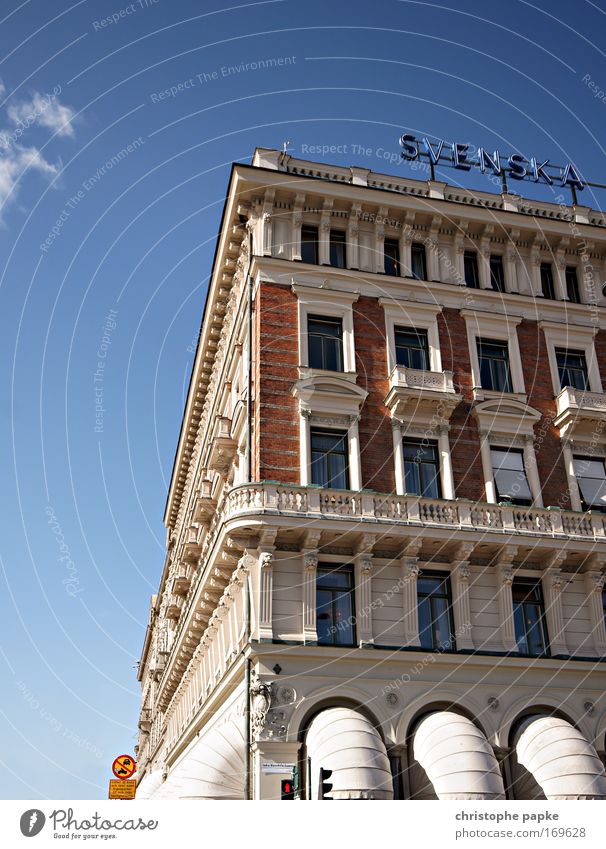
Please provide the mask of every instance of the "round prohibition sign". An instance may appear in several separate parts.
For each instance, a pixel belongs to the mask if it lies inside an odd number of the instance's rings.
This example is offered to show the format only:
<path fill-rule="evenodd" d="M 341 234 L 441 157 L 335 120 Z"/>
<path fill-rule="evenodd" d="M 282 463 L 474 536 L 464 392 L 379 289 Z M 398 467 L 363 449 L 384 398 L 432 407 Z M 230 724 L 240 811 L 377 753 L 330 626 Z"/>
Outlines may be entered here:
<path fill-rule="evenodd" d="M 114 761 L 112 765 L 112 771 L 116 778 L 123 780 L 131 778 L 135 771 L 136 767 L 136 762 L 130 755 L 119 755 Z"/>

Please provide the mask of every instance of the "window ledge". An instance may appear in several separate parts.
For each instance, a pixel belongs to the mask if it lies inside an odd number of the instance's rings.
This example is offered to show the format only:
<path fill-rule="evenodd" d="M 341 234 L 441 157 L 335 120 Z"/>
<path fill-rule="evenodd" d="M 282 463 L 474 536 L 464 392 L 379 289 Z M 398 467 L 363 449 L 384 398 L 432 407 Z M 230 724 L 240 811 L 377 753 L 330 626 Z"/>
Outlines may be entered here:
<path fill-rule="evenodd" d="M 472 388 L 474 400 L 481 402 L 491 400 L 517 401 L 526 405 L 527 402 L 527 393 L 509 392 L 490 390 L 475 386 Z"/>

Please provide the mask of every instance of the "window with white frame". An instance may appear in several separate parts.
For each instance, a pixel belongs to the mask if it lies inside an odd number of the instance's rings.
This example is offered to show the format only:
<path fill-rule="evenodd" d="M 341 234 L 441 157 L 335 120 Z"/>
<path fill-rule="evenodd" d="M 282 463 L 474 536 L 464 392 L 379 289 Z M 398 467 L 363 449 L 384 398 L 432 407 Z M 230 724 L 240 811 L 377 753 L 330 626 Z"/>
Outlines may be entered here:
<path fill-rule="evenodd" d="M 321 288 L 294 283 L 292 289 L 298 300 L 299 348 L 299 362 L 301 367 L 317 368 L 322 366 L 313 365 L 316 360 L 317 346 L 315 337 L 330 335 L 328 323 L 333 322 L 335 333 L 339 323 L 340 343 L 334 342 L 341 350 L 341 360 L 340 367 L 333 370 L 349 373 L 355 372 L 355 355 L 353 321 L 353 305 L 360 296 L 356 293 Z M 332 343 L 325 338 L 322 345 L 326 352 Z M 311 346 L 309 336 L 310 332 L 314 334 Z M 323 330 L 318 326 L 320 321 L 324 322 Z"/>
<path fill-rule="evenodd" d="M 578 389 L 582 388 L 569 381 L 578 377 L 581 384 L 581 370 L 586 372 L 586 390 L 600 394 L 603 390 L 594 344 L 595 328 L 591 326 L 574 325 L 568 322 L 552 322 L 542 321 L 539 326 L 543 330 L 547 344 L 554 395 L 558 396 L 567 385 Z M 574 376 L 570 369 L 575 369 L 578 373 Z"/>
<path fill-rule="evenodd" d="M 308 348 L 308 364 L 312 368 L 339 372 L 343 371 L 343 333 L 342 318 L 313 315 L 309 315 L 307 326 Z"/>
<path fill-rule="evenodd" d="M 349 489 L 348 437 L 346 432 L 311 427 L 310 432 L 311 454 L 311 483 L 324 488 L 341 489 Z"/>
<path fill-rule="evenodd" d="M 514 504 L 525 505 L 530 505 L 532 501 L 532 495 L 525 469 L 523 451 L 514 449 L 491 447 L 491 458 L 494 483 L 498 502 L 509 501 Z"/>
<path fill-rule="evenodd" d="M 460 312 L 467 324 L 468 341 L 475 397 L 477 401 L 488 392 L 508 392 L 523 396 L 525 392 L 522 364 L 516 327 L 522 320 L 521 316 L 511 316 L 465 309 Z M 494 384 L 490 378 L 494 376 Z"/>
<path fill-rule="evenodd" d="M 386 326 L 388 373 L 391 374 L 396 366 L 442 372 L 439 332 L 437 318 L 442 309 L 440 306 L 394 299 L 383 298 L 378 301 L 384 309 Z"/>
<path fill-rule="evenodd" d="M 577 351 L 564 348 L 556 348 L 555 352 L 561 389 L 567 386 L 584 391 L 589 387 L 587 364 L 584 351 Z"/>
<path fill-rule="evenodd" d="M 575 456 L 573 461 L 575 474 L 582 500 L 584 509 L 595 509 L 606 510 L 606 470 L 604 458 Z"/>

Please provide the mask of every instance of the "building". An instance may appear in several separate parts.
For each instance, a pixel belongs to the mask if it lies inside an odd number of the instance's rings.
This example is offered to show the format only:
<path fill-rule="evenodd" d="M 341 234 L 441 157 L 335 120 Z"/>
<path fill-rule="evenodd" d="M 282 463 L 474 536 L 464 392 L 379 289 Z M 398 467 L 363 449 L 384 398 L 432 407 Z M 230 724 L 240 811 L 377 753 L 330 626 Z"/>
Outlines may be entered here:
<path fill-rule="evenodd" d="M 257 149 L 251 165 L 233 166 L 165 514 L 167 554 L 158 594 L 153 597 L 139 673 L 142 689 L 138 758 L 139 798 L 279 798 L 281 783 L 298 767 L 301 798 L 318 798 L 321 769 L 331 770 L 332 798 L 405 799 L 606 798 L 605 758 L 606 378 L 606 215 L 555 197 L 548 203 L 304 161 L 278 151 Z"/>

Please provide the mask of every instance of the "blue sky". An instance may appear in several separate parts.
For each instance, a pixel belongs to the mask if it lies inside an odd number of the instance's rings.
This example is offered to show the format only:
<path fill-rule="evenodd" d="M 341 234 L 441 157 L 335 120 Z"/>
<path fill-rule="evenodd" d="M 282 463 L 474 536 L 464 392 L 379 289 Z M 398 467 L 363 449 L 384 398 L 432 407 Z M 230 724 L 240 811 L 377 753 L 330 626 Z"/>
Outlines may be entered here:
<path fill-rule="evenodd" d="M 150 594 L 156 589 L 164 558 L 163 512 L 220 214 L 232 160 L 248 161 L 255 146 L 280 147 L 287 139 L 295 156 L 312 146 L 339 145 L 341 151 L 314 158 L 415 177 L 410 167 L 397 161 L 399 135 L 406 131 L 549 158 L 556 163 L 572 158 L 587 178 L 606 183 L 601 137 L 606 116 L 605 1 L 455 2 L 272 0 L 246 4 L 181 0 L 79 0 L 4 0 L 0 5 L 0 265 L 0 332 L 2 531 L 0 550 L 1 609 L 0 794 L 2 798 L 105 798 L 112 757 L 134 748 L 139 695 L 134 666 L 140 654 Z M 275 68 L 246 71 L 246 63 L 288 57 Z M 604 208 L 606 197 L 585 191 L 580 202 Z M 463 184 L 488 188 L 480 175 L 462 175 Z M 524 184 L 525 193 L 551 199 L 548 190 Z M 445 171 L 441 177 L 454 182 L 459 172 Z"/>

